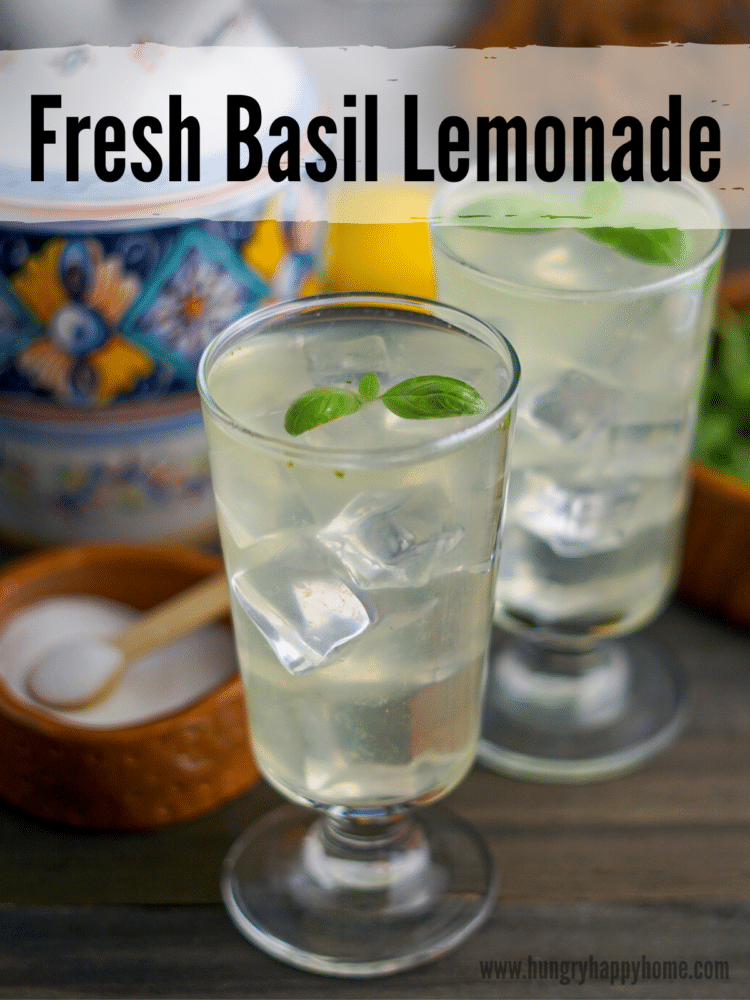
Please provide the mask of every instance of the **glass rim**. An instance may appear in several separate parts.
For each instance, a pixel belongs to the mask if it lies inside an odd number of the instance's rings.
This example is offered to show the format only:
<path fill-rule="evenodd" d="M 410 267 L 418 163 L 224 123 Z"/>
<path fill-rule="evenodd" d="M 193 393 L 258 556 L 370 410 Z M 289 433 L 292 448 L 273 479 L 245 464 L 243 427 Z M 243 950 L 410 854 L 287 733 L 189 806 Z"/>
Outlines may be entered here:
<path fill-rule="evenodd" d="M 521 369 L 517 353 L 506 337 L 493 325 L 457 307 L 435 300 L 397 293 L 365 292 L 332 292 L 274 303 L 240 317 L 215 336 L 204 349 L 198 365 L 197 386 L 202 402 L 214 418 L 265 450 L 326 466 L 367 469 L 409 463 L 449 452 L 494 430 L 512 410 L 517 398 Z M 509 386 L 499 401 L 484 414 L 466 427 L 441 434 L 425 442 L 372 449 L 312 447 L 290 436 L 288 441 L 256 431 L 236 420 L 217 403 L 207 387 L 207 371 L 228 346 L 277 320 L 331 308 L 347 307 L 396 308 L 416 314 L 452 317 L 459 332 L 471 336 L 473 331 L 465 329 L 467 323 L 476 330 L 486 331 L 495 344 L 507 352 Z M 498 357 L 503 358 L 502 351 L 496 350 Z"/>
<path fill-rule="evenodd" d="M 433 253 L 440 253 L 464 269 L 480 277 L 485 284 L 528 298 L 574 301 L 614 301 L 659 293 L 687 282 L 708 269 L 720 258 L 729 237 L 725 211 L 719 199 L 708 186 L 689 179 L 668 182 L 670 186 L 686 189 L 708 210 L 717 217 L 716 238 L 707 251 L 694 264 L 657 279 L 619 289 L 549 289 L 511 280 L 491 274 L 474 264 L 465 256 L 454 251 L 443 238 L 439 230 L 459 227 L 445 216 L 436 217 L 436 209 L 452 195 L 471 188 L 482 190 L 482 185 L 487 185 L 486 192 L 491 193 L 492 184 L 500 185 L 507 182 L 475 180 L 476 162 L 473 162 L 466 179 L 454 184 L 444 182 L 439 185 L 431 202 L 427 221 L 433 241 Z M 490 164 L 490 176 L 494 168 L 494 159 Z M 713 228 L 701 227 L 711 232 Z M 644 168 L 648 165 L 644 159 Z"/>

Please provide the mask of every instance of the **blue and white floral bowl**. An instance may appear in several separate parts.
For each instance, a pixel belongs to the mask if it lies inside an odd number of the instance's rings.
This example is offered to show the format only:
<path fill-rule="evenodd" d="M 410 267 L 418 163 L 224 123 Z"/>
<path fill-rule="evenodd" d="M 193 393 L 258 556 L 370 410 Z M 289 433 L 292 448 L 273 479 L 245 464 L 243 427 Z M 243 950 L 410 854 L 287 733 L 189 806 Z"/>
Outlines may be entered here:
<path fill-rule="evenodd" d="M 206 221 L 111 232 L 38 232 L 19 229 L 0 230 L 0 533 L 9 542 L 24 545 L 55 544 L 98 539 L 159 539 L 202 540 L 215 532 L 213 502 L 195 373 L 202 349 L 223 326 L 262 303 L 317 292 L 320 235 L 312 226 L 268 218 L 248 223 Z"/>
<path fill-rule="evenodd" d="M 98 179 L 85 163 L 78 181 L 67 183 L 52 159 L 43 183 L 31 185 L 24 151 L 7 146 L 0 150 L 0 229 L 0 536 L 11 543 L 42 545 L 95 540 L 197 540 L 215 532 L 212 494 L 195 375 L 202 350 L 222 327 L 264 303 L 316 293 L 324 235 L 319 192 L 310 184 L 280 186 L 262 174 L 251 183 L 229 183 L 207 173 L 207 182 L 147 187 L 131 177 L 113 186 Z M 303 121 L 317 109 L 317 93 L 303 67 L 272 46 L 260 28 L 252 27 L 234 43 L 259 44 L 242 85 L 268 102 L 286 93 L 295 106 L 285 109 Z M 83 47 L 35 52 L 34 88 L 62 93 L 65 108 L 96 99 L 107 109 L 106 85 L 111 73 L 100 52 Z M 154 65 L 144 63 L 137 48 L 113 51 L 108 61 L 120 60 L 137 83 L 133 106 L 148 105 L 152 94 L 179 92 L 183 85 L 198 92 L 223 63 L 216 49 L 197 54 L 195 74 L 183 80 L 177 54 L 165 49 Z M 30 85 L 12 58 L 0 62 L 0 114 L 11 113 L 16 89 Z M 208 165 L 220 159 L 220 149 L 206 150 Z"/>
<path fill-rule="evenodd" d="M 74 407 L 99 407 L 194 391 L 197 364 L 204 347 L 222 327 L 264 302 L 307 294 L 318 289 L 317 272 L 319 240 L 310 226 L 268 218 L 253 222 L 208 221 L 111 232 L 39 232 L 14 229 L 0 230 L 0 397 L 21 396 Z"/>
<path fill-rule="evenodd" d="M 210 541 L 215 535 L 214 508 L 201 415 L 192 393 L 108 407 L 93 414 L 79 409 L 46 406 L 20 399 L 3 403 L 0 455 L 0 529 L 6 541 L 24 547 L 103 539 Z"/>
<path fill-rule="evenodd" d="M 276 219 L 270 216 L 255 222 L 205 221 L 103 232 L 54 232 L 15 228 L 0 231 L 0 536 L 21 546 L 59 544 L 102 539 L 205 540 L 216 532 L 206 444 L 195 381 L 196 367 L 204 346 L 226 324 L 263 303 L 317 292 L 321 237 L 319 227 Z"/>

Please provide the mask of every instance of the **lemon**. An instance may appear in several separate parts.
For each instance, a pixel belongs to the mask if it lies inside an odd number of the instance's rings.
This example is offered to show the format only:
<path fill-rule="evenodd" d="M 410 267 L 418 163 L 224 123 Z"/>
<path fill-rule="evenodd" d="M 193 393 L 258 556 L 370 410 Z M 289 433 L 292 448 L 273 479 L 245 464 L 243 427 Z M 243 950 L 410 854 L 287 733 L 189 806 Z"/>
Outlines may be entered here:
<path fill-rule="evenodd" d="M 363 185 L 343 190 L 334 204 L 326 257 L 325 287 L 327 291 L 374 291 L 396 293 L 435 298 L 436 294 L 427 218 L 432 195 L 432 189 L 417 185 L 378 185 L 376 189 Z M 393 222 L 395 218 L 414 221 Z"/>

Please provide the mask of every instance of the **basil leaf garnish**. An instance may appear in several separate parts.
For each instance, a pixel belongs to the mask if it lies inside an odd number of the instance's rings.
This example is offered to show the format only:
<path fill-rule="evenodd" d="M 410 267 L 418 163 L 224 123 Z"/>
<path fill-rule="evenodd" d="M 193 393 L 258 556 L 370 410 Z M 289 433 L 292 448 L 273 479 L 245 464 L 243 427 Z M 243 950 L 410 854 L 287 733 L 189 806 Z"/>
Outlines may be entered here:
<path fill-rule="evenodd" d="M 602 181 L 592 182 L 584 191 L 581 198 L 581 207 L 593 215 L 612 214 L 620 210 L 623 199 L 622 189 L 619 183 L 611 177 Z"/>
<path fill-rule="evenodd" d="M 363 401 L 368 401 L 376 399 L 378 397 L 380 386 L 378 378 L 375 373 L 370 373 L 361 378 L 358 388 L 359 394 Z"/>
<path fill-rule="evenodd" d="M 376 373 L 368 373 L 360 380 L 357 393 L 337 387 L 315 388 L 304 393 L 290 405 L 285 415 L 284 426 L 289 434 L 297 436 L 308 430 L 355 412 L 364 404 L 379 400 L 393 413 L 405 419 L 421 419 L 483 414 L 487 408 L 484 400 L 478 391 L 464 381 L 452 377 L 436 375 L 419 376 L 406 379 L 378 396 L 380 385 Z"/>
<path fill-rule="evenodd" d="M 645 229 L 630 227 L 591 227 L 578 230 L 588 237 L 640 262 L 670 266 L 678 265 L 685 261 L 690 251 L 687 236 L 682 230 L 672 227 Z"/>
<path fill-rule="evenodd" d="M 481 395 L 471 386 L 459 379 L 437 375 L 427 375 L 406 379 L 386 391 L 380 398 L 389 410 L 402 418 L 414 419 L 440 418 L 464 415 L 480 415 L 486 411 L 486 405 Z"/>
<path fill-rule="evenodd" d="M 324 387 L 307 391 L 291 404 L 286 413 L 284 423 L 285 430 L 293 436 L 297 436 L 311 429 L 357 411 L 362 404 L 358 395 L 352 391 L 335 387 Z"/>
<path fill-rule="evenodd" d="M 585 189 L 578 204 L 558 202 L 513 193 L 479 201 L 471 207 L 471 211 L 458 216 L 456 221 L 465 226 L 508 234 L 524 233 L 535 234 L 560 228 L 566 224 L 594 240 L 630 258 L 643 263 L 670 266 L 683 264 L 691 251 L 688 234 L 674 226 L 672 218 L 651 215 L 646 225 L 644 217 L 621 211 L 623 196 L 620 184 L 609 177 L 606 181 L 592 183 Z M 619 225 L 604 225 L 615 220 Z"/>

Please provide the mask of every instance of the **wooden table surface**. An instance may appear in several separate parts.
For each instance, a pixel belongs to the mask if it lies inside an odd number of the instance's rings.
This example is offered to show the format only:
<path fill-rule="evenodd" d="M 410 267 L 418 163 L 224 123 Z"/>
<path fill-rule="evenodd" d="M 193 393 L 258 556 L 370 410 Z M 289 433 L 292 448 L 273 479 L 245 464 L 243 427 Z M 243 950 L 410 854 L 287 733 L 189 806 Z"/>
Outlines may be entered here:
<path fill-rule="evenodd" d="M 0 998 L 328 998 L 475 998 L 618 997 L 749 998 L 750 986 L 750 632 L 736 629 L 677 601 L 645 632 L 679 660 L 690 680 L 692 711 L 687 729 L 672 747 L 634 774 L 611 781 L 579 786 L 534 785 L 503 778 L 478 765 L 445 803 L 483 832 L 501 872 L 500 897 L 488 922 L 458 950 L 428 966 L 378 980 L 340 980 L 291 969 L 255 949 L 233 926 L 220 900 L 219 875 L 222 859 L 236 836 L 255 818 L 282 801 L 265 783 L 203 818 L 152 833 L 94 833 L 45 823 L 0 803 Z M 727 269 L 746 266 L 750 258 L 750 232 L 732 233 Z M 644 957 L 655 974 L 676 962 L 680 980 L 642 979 Z M 576 963 L 569 983 L 561 973 L 563 962 Z M 591 979 L 592 960 L 601 976 Z"/>
<path fill-rule="evenodd" d="M 477 766 L 445 803 L 483 831 L 501 872 L 501 895 L 488 923 L 457 951 L 430 965 L 381 980 L 339 980 L 290 969 L 257 950 L 236 931 L 219 899 L 219 869 L 227 848 L 248 823 L 281 800 L 265 784 L 205 817 L 154 833 L 90 833 L 48 824 L 0 804 L 0 997 L 351 997 L 750 997 L 750 635 L 676 602 L 645 631 L 681 661 L 691 681 L 692 716 L 684 735 L 660 757 L 629 777 L 576 787 L 534 785 L 506 779 Z M 578 964 L 573 983 L 550 977 L 553 962 L 588 962 L 592 957 L 599 972 L 617 973 L 615 982 L 585 979 Z M 644 956 L 649 963 L 682 962 L 686 979 L 633 981 Z"/>

